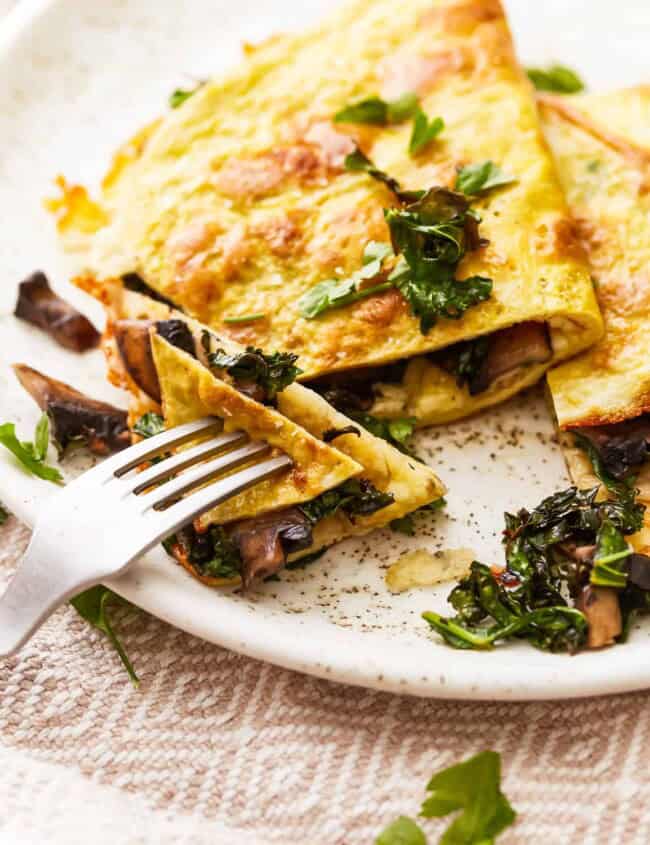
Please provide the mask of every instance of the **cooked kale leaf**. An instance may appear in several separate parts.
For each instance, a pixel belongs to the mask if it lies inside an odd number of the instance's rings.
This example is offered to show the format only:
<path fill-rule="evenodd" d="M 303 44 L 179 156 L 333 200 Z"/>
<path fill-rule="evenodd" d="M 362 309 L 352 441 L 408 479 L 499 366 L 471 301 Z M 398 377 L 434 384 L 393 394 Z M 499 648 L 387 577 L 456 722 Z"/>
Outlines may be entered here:
<path fill-rule="evenodd" d="M 408 536 L 414 536 L 416 532 L 416 525 L 415 520 L 419 515 L 429 513 L 436 512 L 446 506 L 446 500 L 442 497 L 421 507 L 414 511 L 399 518 L 392 520 L 389 527 L 395 532 L 404 534 Z"/>
<path fill-rule="evenodd" d="M 412 191 L 402 189 L 399 181 L 377 167 L 358 147 L 355 151 L 347 155 L 344 162 L 345 169 L 351 172 L 365 172 L 376 180 L 382 183 L 392 191 L 401 202 L 406 203 L 413 202 L 420 198 L 426 193 L 422 190 Z"/>
<path fill-rule="evenodd" d="M 233 379 L 239 389 L 248 385 L 257 385 L 262 391 L 264 401 L 272 402 L 278 394 L 295 380 L 303 371 L 294 365 L 299 356 L 291 353 L 277 352 L 268 354 L 259 349 L 250 346 L 243 352 L 231 354 L 222 349 L 218 349 L 214 352 L 208 352 L 207 356 L 210 367 L 217 370 L 225 370 Z M 204 331 L 203 340 L 204 349 L 210 350 L 210 334 Z"/>
<path fill-rule="evenodd" d="M 49 440 L 49 420 L 45 412 L 41 417 L 35 429 L 34 442 L 19 441 L 16 436 L 14 423 L 6 423 L 0 426 L 0 444 L 12 453 L 27 471 L 40 478 L 55 483 L 63 482 L 63 477 L 57 468 L 47 465 L 45 462 Z"/>
<path fill-rule="evenodd" d="M 394 502 L 393 494 L 380 491 L 369 481 L 365 479 L 350 479 L 337 487 L 321 494 L 314 499 L 298 506 L 313 525 L 340 510 L 344 511 L 349 517 L 370 515 Z"/>
<path fill-rule="evenodd" d="M 586 642 L 588 627 L 586 618 L 580 611 L 570 606 L 564 596 L 564 588 L 575 601 L 588 582 L 620 588 L 621 607 L 640 605 L 634 589 L 627 586 L 627 565 L 630 552 L 624 537 L 637 531 L 642 523 L 645 507 L 626 495 L 622 498 L 597 501 L 599 488 L 580 490 L 573 487 L 545 498 L 532 512 L 522 509 L 516 514 L 505 514 L 504 538 L 506 569 L 496 571 L 475 561 L 468 576 L 460 581 L 448 598 L 457 615 L 451 619 L 432 613 L 422 614 L 427 622 L 451 645 L 458 648 L 490 648 L 497 641 L 513 637 L 524 638 L 541 649 L 576 651 Z"/>
<path fill-rule="evenodd" d="M 468 195 L 475 195 L 516 182 L 517 179 L 506 174 L 500 167 L 490 160 L 462 167 L 457 175 L 456 190 Z"/>
<path fill-rule="evenodd" d="M 394 251 L 402 255 L 405 262 L 397 267 L 392 278 L 409 303 L 414 314 L 420 318 L 421 331 L 426 334 L 440 318 L 459 319 L 467 309 L 489 298 L 492 291 L 492 279 L 476 276 L 460 280 L 455 279 L 457 267 L 466 253 L 485 245 L 478 233 L 478 221 L 466 197 L 443 188 L 432 188 L 418 200 L 402 209 L 391 208 L 384 211 L 391 234 Z"/>
<path fill-rule="evenodd" d="M 377 96 L 372 96 L 351 104 L 345 107 L 335 114 L 334 123 L 357 123 L 383 126 L 401 123 L 414 116 L 419 111 L 419 100 L 417 94 L 408 92 L 393 101 L 386 101 Z"/>
<path fill-rule="evenodd" d="M 229 579 L 239 576 L 241 572 L 242 562 L 238 547 L 221 526 L 212 526 L 206 532 L 197 532 L 191 523 L 164 540 L 163 545 L 168 553 L 173 556 L 182 556 L 195 568 L 200 575 L 218 578 Z"/>
<path fill-rule="evenodd" d="M 533 68 L 526 69 L 528 76 L 537 90 L 567 94 L 579 93 L 584 90 L 585 86 L 582 80 L 576 72 L 562 65 L 553 65 L 547 69 Z"/>
<path fill-rule="evenodd" d="M 417 420 L 409 417 L 394 419 L 382 419 L 362 411 L 348 410 L 346 414 L 361 425 L 372 434 L 386 441 L 405 454 L 413 456 L 412 450 L 407 446 L 407 442 L 413 433 Z"/>

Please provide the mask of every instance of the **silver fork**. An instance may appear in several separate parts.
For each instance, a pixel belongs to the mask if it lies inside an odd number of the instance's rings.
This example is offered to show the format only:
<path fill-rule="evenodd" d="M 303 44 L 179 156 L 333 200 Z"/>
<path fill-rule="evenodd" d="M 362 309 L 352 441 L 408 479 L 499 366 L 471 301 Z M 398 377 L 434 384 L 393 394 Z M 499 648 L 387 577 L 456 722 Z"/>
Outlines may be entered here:
<path fill-rule="evenodd" d="M 204 418 L 171 429 L 132 446 L 105 460 L 69 484 L 53 497 L 37 520 L 30 543 L 17 572 L 0 600 L 0 657 L 17 651 L 60 604 L 87 588 L 124 571 L 134 560 L 163 539 L 204 512 L 250 487 L 291 467 L 293 461 L 286 455 L 268 456 L 269 444 L 250 440 L 243 432 L 222 433 L 220 420 Z M 141 464 L 197 439 L 199 443 L 162 460 L 141 472 L 133 472 Z"/>

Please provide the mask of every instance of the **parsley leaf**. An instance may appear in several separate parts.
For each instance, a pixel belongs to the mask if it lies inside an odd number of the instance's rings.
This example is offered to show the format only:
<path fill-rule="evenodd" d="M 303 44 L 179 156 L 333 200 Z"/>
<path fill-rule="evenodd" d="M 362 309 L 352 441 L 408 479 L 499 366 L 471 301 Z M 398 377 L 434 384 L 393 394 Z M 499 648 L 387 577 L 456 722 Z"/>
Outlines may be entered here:
<path fill-rule="evenodd" d="M 8 512 L 0 502 L 0 525 L 2 525 L 6 522 L 9 517 L 9 513 Z"/>
<path fill-rule="evenodd" d="M 132 428 L 133 432 L 144 438 L 154 436 L 163 432 L 165 427 L 163 417 L 157 413 L 151 412 L 147 412 L 135 422 Z"/>
<path fill-rule="evenodd" d="M 392 283 L 387 282 L 359 290 L 359 284 L 363 281 L 377 277 L 381 271 L 383 260 L 387 257 L 393 255 L 392 249 L 389 244 L 371 241 L 365 247 L 362 260 L 363 264 L 362 268 L 347 279 L 337 280 L 327 280 L 317 284 L 303 295 L 298 302 L 299 310 L 302 316 L 311 319 L 329 310 L 342 307 L 392 287 Z"/>
<path fill-rule="evenodd" d="M 169 98 L 169 105 L 172 109 L 176 109 L 200 89 L 205 83 L 204 81 L 200 81 L 193 89 L 177 89 L 173 91 Z"/>
<path fill-rule="evenodd" d="M 419 100 L 417 94 L 408 92 L 393 101 L 386 101 L 376 95 L 346 106 L 334 115 L 334 123 L 357 123 L 383 126 L 401 123 L 414 116 L 419 108 Z"/>
<path fill-rule="evenodd" d="M 106 635 L 118 654 L 128 674 L 135 686 L 139 685 L 139 680 L 129 659 L 113 629 L 107 613 L 107 607 L 110 602 L 126 603 L 123 599 L 104 586 L 99 585 L 86 590 L 69 601 L 81 617 Z"/>
<path fill-rule="evenodd" d="M 406 265 L 396 269 L 396 284 L 409 303 L 414 315 L 420 317 L 421 331 L 426 334 L 441 316 L 450 319 L 459 319 L 467 309 L 489 298 L 492 290 L 492 279 L 476 275 L 460 281 L 455 278 L 456 268 L 468 250 L 476 249 L 486 243 L 478 237 L 478 222 L 465 196 L 442 188 L 432 188 L 417 201 L 403 209 L 389 208 L 384 212 L 390 231 L 395 252 L 402 254 Z"/>
<path fill-rule="evenodd" d="M 474 195 L 510 184 L 515 183 L 517 179 L 506 174 L 500 167 L 490 160 L 462 167 L 457 175 L 456 190 L 469 195 Z"/>
<path fill-rule="evenodd" d="M 278 393 L 292 383 L 303 371 L 294 365 L 299 356 L 291 353 L 277 352 L 267 354 L 260 349 L 249 346 L 244 352 L 231 354 L 222 349 L 210 353 L 210 334 L 204 331 L 202 342 L 207 354 L 208 361 L 211 368 L 226 371 L 238 385 L 238 389 L 251 385 L 256 385 L 262 390 L 264 401 L 273 401 Z"/>
<path fill-rule="evenodd" d="M 404 453 L 413 456 L 413 452 L 407 447 L 406 443 L 414 431 L 417 420 L 413 418 L 382 419 L 362 411 L 356 411 L 352 409 L 345 413 L 351 419 L 361 425 L 372 434 L 386 441 Z"/>
<path fill-rule="evenodd" d="M 409 144 L 409 154 L 414 157 L 427 147 L 443 130 L 445 126 L 444 121 L 441 117 L 437 117 L 433 118 L 429 121 L 425 112 L 419 109 L 415 117 L 411 136 Z"/>
<path fill-rule="evenodd" d="M 462 810 L 440 838 L 440 845 L 491 845 L 497 835 L 514 822 L 517 815 L 501 791 L 500 755 L 493 751 L 484 751 L 465 761 L 450 767 L 433 776 L 427 786 L 427 791 L 431 793 L 422 805 L 421 814 L 427 818 L 440 818 L 458 810 Z"/>
<path fill-rule="evenodd" d="M 408 817 L 401 816 L 383 830 L 383 832 L 376 838 L 375 845 L 427 845 L 427 841 L 423 832 L 417 823 Z"/>
<path fill-rule="evenodd" d="M 584 90 L 585 86 L 582 80 L 576 72 L 562 65 L 557 64 L 551 66 L 547 69 L 533 68 L 526 69 L 529 78 L 537 90 L 568 94 L 578 93 Z"/>
<path fill-rule="evenodd" d="M 36 427 L 34 443 L 26 442 L 20 442 L 17 438 L 15 432 L 15 425 L 11 423 L 0 424 L 0 443 L 14 455 L 23 466 L 27 470 L 39 478 L 56 483 L 62 482 L 63 478 L 60 472 L 57 468 L 47 465 L 45 461 L 49 436 L 49 421 L 47 415 L 43 414 Z"/>

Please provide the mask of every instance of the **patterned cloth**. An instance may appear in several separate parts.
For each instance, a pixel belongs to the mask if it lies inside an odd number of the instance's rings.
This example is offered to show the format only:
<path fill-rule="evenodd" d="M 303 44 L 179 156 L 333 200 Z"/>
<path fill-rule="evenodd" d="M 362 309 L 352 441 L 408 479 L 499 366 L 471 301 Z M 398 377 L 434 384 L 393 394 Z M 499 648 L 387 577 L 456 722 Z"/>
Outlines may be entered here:
<path fill-rule="evenodd" d="M 317 680 L 239 656 L 189 636 L 140 611 L 125 611 L 116 625 L 142 678 L 136 691 L 106 641 L 67 608 L 58 612 L 19 656 L 0 662 L 0 842 L 69 845 L 139 844 L 237 845 L 371 845 L 380 828 L 399 814 L 416 814 L 429 775 L 439 769 L 489 747 L 502 753 L 505 791 L 520 815 L 517 823 L 498 844 L 645 845 L 650 841 L 650 812 L 644 799 L 650 783 L 647 742 L 650 723 L 646 694 L 556 703 L 458 703 L 393 696 Z M 0 587 L 28 540 L 28 531 L 12 518 L 0 531 Z M 444 824 L 425 824 L 433 844 Z"/>

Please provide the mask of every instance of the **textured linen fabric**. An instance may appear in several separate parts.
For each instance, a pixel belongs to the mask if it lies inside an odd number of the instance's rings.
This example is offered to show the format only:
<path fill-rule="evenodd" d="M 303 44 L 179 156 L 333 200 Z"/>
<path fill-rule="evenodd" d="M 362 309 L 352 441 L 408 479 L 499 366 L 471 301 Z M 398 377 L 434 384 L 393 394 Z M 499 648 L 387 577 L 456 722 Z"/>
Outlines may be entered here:
<path fill-rule="evenodd" d="M 187 635 L 138 610 L 126 610 L 116 625 L 141 677 L 141 687 L 134 690 L 110 646 L 69 608 L 59 611 L 18 656 L 0 661 L 0 842 L 55 843 L 92 843 L 162 843 L 268 845 L 370 845 L 383 825 L 400 814 L 416 814 L 429 776 L 436 770 L 490 747 L 502 753 L 505 792 L 520 815 L 516 825 L 499 839 L 499 844 L 646 845 L 650 838 L 648 747 L 649 699 L 646 693 L 559 703 L 467 703 L 396 696 L 321 681 L 242 657 Z M 12 518 L 0 531 L 0 588 L 8 577 L 28 538 L 28 531 Z M 425 824 L 433 844 L 444 824 Z"/>

